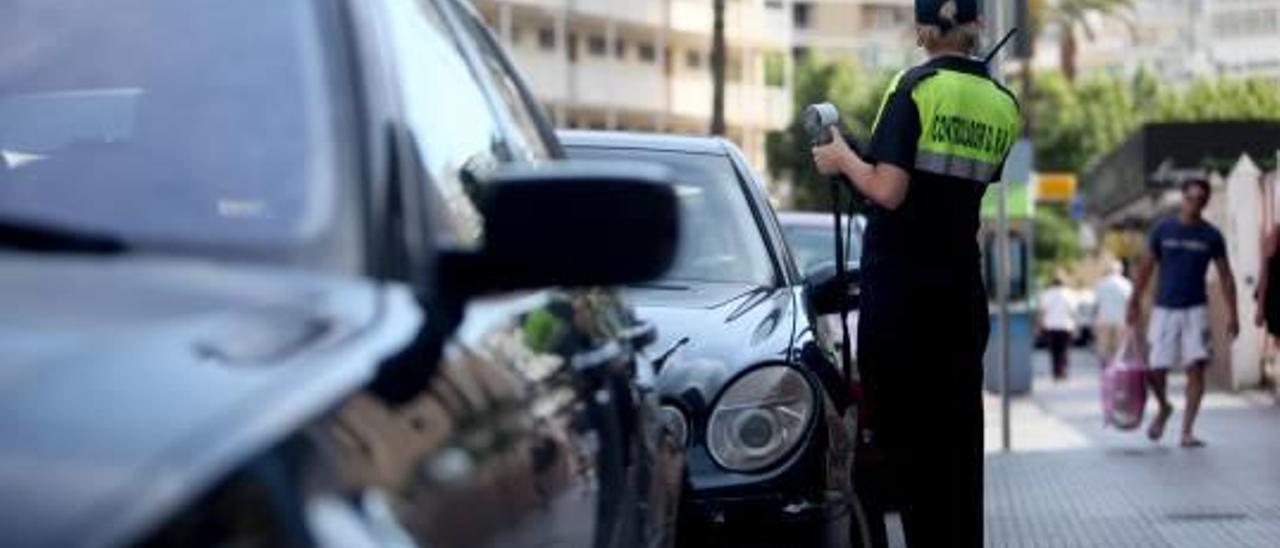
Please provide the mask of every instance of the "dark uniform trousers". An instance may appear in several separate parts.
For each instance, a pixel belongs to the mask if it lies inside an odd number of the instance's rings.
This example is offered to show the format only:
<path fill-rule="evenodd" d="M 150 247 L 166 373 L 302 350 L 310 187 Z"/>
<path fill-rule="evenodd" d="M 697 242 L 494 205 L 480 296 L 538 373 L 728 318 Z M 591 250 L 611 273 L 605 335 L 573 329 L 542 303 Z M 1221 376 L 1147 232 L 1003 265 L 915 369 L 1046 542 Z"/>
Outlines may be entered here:
<path fill-rule="evenodd" d="M 883 512 L 900 512 L 909 547 L 979 547 L 983 541 L 983 419 L 981 393 L 982 359 L 989 331 L 987 300 L 975 260 L 974 268 L 952 276 L 929 271 L 924 277 L 901 273 L 865 277 L 858 337 L 858 362 L 868 400 L 866 406 L 871 434 L 866 452 L 878 457 L 864 469 L 859 465 L 859 489 L 876 544 L 885 545 Z"/>

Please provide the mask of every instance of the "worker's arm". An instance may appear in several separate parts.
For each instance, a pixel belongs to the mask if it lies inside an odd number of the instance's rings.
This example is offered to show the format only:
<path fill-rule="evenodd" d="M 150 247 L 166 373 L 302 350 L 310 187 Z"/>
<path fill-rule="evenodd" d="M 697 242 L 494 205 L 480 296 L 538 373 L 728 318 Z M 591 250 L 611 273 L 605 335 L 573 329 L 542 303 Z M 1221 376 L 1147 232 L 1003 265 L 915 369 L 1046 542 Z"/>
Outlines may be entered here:
<path fill-rule="evenodd" d="M 825 175 L 843 174 L 857 191 L 881 207 L 892 210 L 900 206 L 905 199 L 909 184 L 909 174 L 904 168 L 888 163 L 868 163 L 851 150 L 837 129 L 832 127 L 833 140 L 828 144 L 813 148 L 814 161 L 819 172 Z"/>
<path fill-rule="evenodd" d="M 1141 301 L 1148 285 L 1156 264 L 1156 257 L 1151 253 L 1147 253 L 1142 259 L 1137 270 L 1134 282 L 1133 291 L 1128 304 L 1127 317 L 1128 324 L 1132 327 L 1137 325 L 1141 315 Z"/>
<path fill-rule="evenodd" d="M 1239 328 L 1236 287 L 1233 273 L 1228 259 L 1224 254 L 1215 259 L 1215 265 L 1222 288 L 1228 311 L 1228 323 L 1227 327 L 1228 333 L 1233 339 L 1239 332 Z"/>

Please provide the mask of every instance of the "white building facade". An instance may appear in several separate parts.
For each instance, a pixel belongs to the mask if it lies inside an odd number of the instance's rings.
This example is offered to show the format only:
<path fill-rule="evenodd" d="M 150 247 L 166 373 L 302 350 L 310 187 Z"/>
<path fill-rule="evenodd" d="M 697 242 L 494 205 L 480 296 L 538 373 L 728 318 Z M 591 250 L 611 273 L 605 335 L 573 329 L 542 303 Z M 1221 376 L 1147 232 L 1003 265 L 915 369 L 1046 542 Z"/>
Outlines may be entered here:
<path fill-rule="evenodd" d="M 1280 78 L 1280 0 L 1136 0 L 1132 13 L 1123 15 L 1129 22 L 1095 13 L 1088 16 L 1092 39 L 1081 28 L 1076 31 L 1078 72 L 1083 75 L 1099 72 L 1128 75 L 1144 66 L 1169 83 L 1186 84 L 1197 78 L 1218 76 Z M 1038 40 L 1035 63 L 1039 68 L 1059 68 L 1059 29 L 1047 29 Z"/>
<path fill-rule="evenodd" d="M 914 31 L 914 0 L 793 0 L 791 8 L 795 36 L 795 55 L 797 59 L 813 54 L 828 59 L 844 59 L 853 61 L 863 68 L 882 70 L 898 70 L 919 62 L 923 57 L 915 46 Z"/>
<path fill-rule="evenodd" d="M 710 128 L 712 108 L 711 56 L 713 13 L 712 0 L 475 0 L 476 6 L 495 31 L 559 127 L 706 134 Z M 758 169 L 765 165 L 765 137 L 768 131 L 784 128 L 791 118 L 791 35 L 789 3 L 775 0 L 726 0 L 725 26 L 727 50 L 725 104 L 727 136 L 741 146 Z"/>

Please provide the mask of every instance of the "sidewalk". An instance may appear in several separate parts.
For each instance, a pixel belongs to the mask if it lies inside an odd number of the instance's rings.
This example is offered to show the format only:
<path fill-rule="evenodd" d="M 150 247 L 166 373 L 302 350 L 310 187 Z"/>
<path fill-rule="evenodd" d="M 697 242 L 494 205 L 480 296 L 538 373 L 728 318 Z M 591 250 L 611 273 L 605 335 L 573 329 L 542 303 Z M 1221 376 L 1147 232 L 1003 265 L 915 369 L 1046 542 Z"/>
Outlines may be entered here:
<path fill-rule="evenodd" d="M 1149 442 L 1141 431 L 1122 432 L 1102 427 L 1097 368 L 1088 354 L 1082 352 L 1072 355 L 1071 380 L 1056 385 L 1047 377 L 1047 356 L 1039 352 L 1035 358 L 1037 373 L 1033 395 L 1013 401 L 1012 453 L 1000 453 L 1000 399 L 988 396 L 986 403 L 987 433 L 986 497 L 987 545 L 994 547 L 1082 546 L 1201 547 L 1280 547 L 1280 410 L 1267 395 L 1210 393 L 1206 396 L 1196 431 L 1210 446 L 1189 451 L 1178 447 L 1184 381 L 1180 375 L 1171 378 L 1171 396 L 1176 409 L 1161 443 Z"/>

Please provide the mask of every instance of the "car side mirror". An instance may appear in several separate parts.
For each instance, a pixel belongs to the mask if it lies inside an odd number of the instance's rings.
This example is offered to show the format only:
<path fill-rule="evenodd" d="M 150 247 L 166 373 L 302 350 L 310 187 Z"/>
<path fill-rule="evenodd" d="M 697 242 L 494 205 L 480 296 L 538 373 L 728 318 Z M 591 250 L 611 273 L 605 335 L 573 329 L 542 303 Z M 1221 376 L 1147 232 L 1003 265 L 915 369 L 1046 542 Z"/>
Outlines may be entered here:
<path fill-rule="evenodd" d="M 563 161 L 501 170 L 486 180 L 480 201 L 483 214 L 483 247 L 473 252 L 443 252 L 439 263 L 441 283 L 468 296 L 504 291 L 551 287 L 609 286 L 636 283 L 656 278 L 666 272 L 674 260 L 679 231 L 678 204 L 672 183 L 675 179 L 668 168 L 646 163 Z"/>
<path fill-rule="evenodd" d="M 850 265 L 847 269 L 847 283 L 843 283 L 837 275 L 835 263 L 826 263 L 811 270 L 805 278 L 806 293 L 809 300 L 816 313 L 820 315 L 837 314 L 841 312 L 857 310 L 859 306 L 860 294 L 860 278 L 858 268 L 854 265 Z"/>

